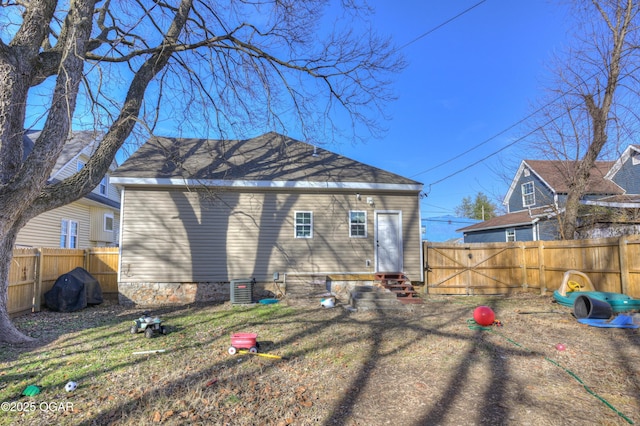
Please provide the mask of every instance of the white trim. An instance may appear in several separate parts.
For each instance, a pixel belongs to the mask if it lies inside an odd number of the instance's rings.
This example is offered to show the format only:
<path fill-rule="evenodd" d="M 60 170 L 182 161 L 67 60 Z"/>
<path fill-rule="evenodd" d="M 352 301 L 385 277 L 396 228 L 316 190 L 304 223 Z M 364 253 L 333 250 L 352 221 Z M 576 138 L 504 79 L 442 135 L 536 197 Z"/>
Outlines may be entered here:
<path fill-rule="evenodd" d="M 622 167 L 625 162 L 631 157 L 631 151 L 640 152 L 638 148 L 632 145 L 629 145 L 615 162 L 609 170 L 605 175 L 604 178 L 613 181 L 613 178 Z"/>
<path fill-rule="evenodd" d="M 122 258 L 123 260 L 122 251 L 123 242 L 124 218 L 124 207 L 125 187 L 120 192 L 120 208 L 121 206 L 120 212 L 119 219 L 120 217 L 119 233 L 117 236 L 117 241 L 113 241 L 118 244 L 119 252 L 119 257 L 117 273 L 117 280 L 118 282 L 122 281 Z"/>
<path fill-rule="evenodd" d="M 313 237 L 313 213 L 314 212 L 305 210 L 303 211 L 294 211 L 294 238 L 299 239 L 312 239 Z M 297 230 L 298 226 L 307 226 L 304 224 L 298 224 L 297 217 L 297 216 L 300 212 L 302 214 L 307 213 L 310 215 L 310 232 L 309 236 L 299 236 Z"/>
<path fill-rule="evenodd" d="M 348 216 L 349 230 L 349 237 L 352 238 L 367 238 L 368 236 L 368 218 L 367 211 L 365 210 L 349 210 Z M 357 226 L 361 224 L 357 223 L 352 223 L 351 218 L 351 214 L 354 213 L 363 213 L 364 215 L 364 223 L 361 225 L 364 226 L 364 235 L 353 235 L 352 230 L 352 226 L 355 225 Z"/>
<path fill-rule="evenodd" d="M 374 213 L 374 264 L 374 268 L 377 270 L 379 266 L 378 245 L 379 235 L 378 237 L 379 219 L 379 215 L 384 214 L 393 214 L 398 216 L 399 247 L 400 248 L 399 259 L 400 264 L 399 267 L 399 272 L 404 270 L 404 239 L 402 215 L 402 210 L 375 210 Z M 386 272 L 392 272 L 391 270 Z"/>
<path fill-rule="evenodd" d="M 556 190 L 537 173 L 534 168 L 528 165 L 523 159 L 517 171 L 503 200 L 503 205 L 507 206 L 507 212 L 511 213 L 508 208 L 509 202 L 516 188 L 516 186 L 519 181 L 519 177 L 523 172 L 524 168 L 527 167 L 530 171 L 532 175 L 536 175 L 534 176 L 556 196 Z"/>
<path fill-rule="evenodd" d="M 522 206 L 525 208 L 534 206 L 536 205 L 535 192 L 536 190 L 535 185 L 535 181 L 534 182 L 533 180 L 522 183 L 521 186 Z M 530 195 L 531 197 L 532 195 L 532 203 L 526 203 L 526 197 Z M 529 186 L 527 185 L 531 185 L 531 192 L 526 192 L 525 194 L 525 186 Z"/>
<path fill-rule="evenodd" d="M 152 185 L 163 186 L 206 186 L 229 187 L 260 188 L 309 188 L 316 189 L 320 188 L 333 189 L 356 189 L 387 190 L 420 191 L 424 188 L 422 184 L 391 184 L 359 182 L 331 182 L 301 181 L 267 181 L 245 180 L 224 180 L 169 178 L 136 178 L 118 177 L 110 176 L 110 183 L 115 185 L 132 186 Z"/>
<path fill-rule="evenodd" d="M 113 213 L 104 213 L 103 216 L 103 231 L 106 232 L 114 232 L 115 228 L 114 215 Z M 109 217 L 111 219 L 112 229 L 107 229 L 107 228 L 106 224 Z"/>
<path fill-rule="evenodd" d="M 64 235 L 65 240 L 64 245 L 59 248 L 64 248 L 77 249 L 79 245 L 79 223 L 77 220 L 69 219 L 61 219 L 61 226 L 59 236 L 62 237 L 63 224 L 66 225 L 66 230 L 68 231 Z M 75 246 L 71 248 L 71 242 L 72 236 L 75 237 Z M 75 224 L 75 234 L 72 234 L 72 224 Z M 59 242 L 61 242 L 61 238 L 59 238 Z"/>

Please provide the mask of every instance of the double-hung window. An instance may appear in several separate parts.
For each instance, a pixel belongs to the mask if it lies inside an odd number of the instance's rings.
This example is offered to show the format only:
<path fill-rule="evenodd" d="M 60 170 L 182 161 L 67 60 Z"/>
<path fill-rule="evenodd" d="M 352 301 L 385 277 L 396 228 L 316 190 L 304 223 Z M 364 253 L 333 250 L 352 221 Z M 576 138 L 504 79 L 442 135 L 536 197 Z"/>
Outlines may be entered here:
<path fill-rule="evenodd" d="M 350 237 L 363 238 L 367 238 L 367 224 L 366 211 L 350 211 L 349 213 Z"/>
<path fill-rule="evenodd" d="M 107 195 L 108 185 L 108 177 L 105 175 L 101 181 L 99 185 L 99 192 L 100 194 L 105 196 Z"/>
<path fill-rule="evenodd" d="M 512 242 L 516 241 L 516 233 L 515 228 L 508 228 L 506 231 L 506 241 L 508 242 Z"/>
<path fill-rule="evenodd" d="M 104 231 L 109 232 L 113 232 L 114 228 L 114 218 L 113 214 L 109 213 L 105 213 L 104 216 Z"/>
<path fill-rule="evenodd" d="M 535 195 L 534 182 L 533 181 L 522 184 L 521 189 L 522 193 L 523 207 L 526 207 L 535 205 Z"/>
<path fill-rule="evenodd" d="M 295 214 L 295 238 L 313 238 L 313 216 L 312 212 L 308 211 L 296 211 Z"/>
<path fill-rule="evenodd" d="M 78 222 L 71 220 L 62 220 L 61 224 L 60 241 L 60 248 L 78 248 Z"/>

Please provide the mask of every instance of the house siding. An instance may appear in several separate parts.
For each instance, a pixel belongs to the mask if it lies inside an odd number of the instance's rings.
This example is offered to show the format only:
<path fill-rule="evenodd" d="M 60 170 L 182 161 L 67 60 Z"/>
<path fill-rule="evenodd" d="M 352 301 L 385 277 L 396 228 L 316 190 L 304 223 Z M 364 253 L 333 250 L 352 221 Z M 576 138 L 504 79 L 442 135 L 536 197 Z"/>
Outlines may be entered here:
<path fill-rule="evenodd" d="M 411 279 L 419 280 L 421 276 L 420 223 L 417 194 L 366 193 L 361 190 L 361 200 L 357 200 L 354 193 L 321 191 L 315 192 L 266 190 L 262 191 L 223 190 L 219 191 L 128 188 L 124 191 L 122 251 L 120 281 L 130 282 L 225 282 L 235 278 L 254 277 L 259 281 L 271 281 L 274 272 L 289 273 L 374 272 L 374 211 L 395 210 L 402 211 L 402 227 L 405 271 Z M 294 238 L 295 211 L 313 211 L 313 238 Z M 349 238 L 349 210 L 367 211 L 367 238 Z M 365 202 L 367 195 L 375 198 L 375 209 Z"/>
<path fill-rule="evenodd" d="M 623 188 L 627 194 L 640 194 L 640 179 L 637 178 L 640 173 L 640 164 L 633 164 L 633 155 L 625 162 L 613 177 L 612 180 L 618 185 Z"/>
<path fill-rule="evenodd" d="M 533 173 L 525 177 L 523 172 L 520 176 L 508 201 L 508 211 L 511 212 L 521 211 L 529 207 L 534 207 L 551 204 L 553 201 L 553 194 L 545 184 Z M 522 193 L 521 189 L 522 185 L 529 182 L 534 182 L 535 204 L 532 206 L 523 207 Z"/>
<path fill-rule="evenodd" d="M 119 213 L 111 209 L 95 207 L 90 208 L 91 213 L 90 240 L 93 245 L 102 247 L 105 246 L 114 246 L 118 243 L 119 219 Z M 113 231 L 106 231 L 104 228 L 104 218 L 106 214 L 111 214 L 113 217 Z"/>
<path fill-rule="evenodd" d="M 16 247 L 60 247 L 61 220 L 72 220 L 78 222 L 78 248 L 88 248 L 92 246 L 90 242 L 90 225 L 89 221 L 90 213 L 90 208 L 78 202 L 75 202 L 70 204 L 44 213 L 29 221 L 18 233 L 16 243 Z"/>
<path fill-rule="evenodd" d="M 502 228 L 500 229 L 494 229 L 474 231 L 464 234 L 464 243 L 477 243 L 500 242 L 506 242 L 506 230 L 512 228 Z M 516 241 L 531 241 L 533 238 L 533 232 L 531 224 L 526 226 L 520 226 L 515 228 L 516 234 Z"/>

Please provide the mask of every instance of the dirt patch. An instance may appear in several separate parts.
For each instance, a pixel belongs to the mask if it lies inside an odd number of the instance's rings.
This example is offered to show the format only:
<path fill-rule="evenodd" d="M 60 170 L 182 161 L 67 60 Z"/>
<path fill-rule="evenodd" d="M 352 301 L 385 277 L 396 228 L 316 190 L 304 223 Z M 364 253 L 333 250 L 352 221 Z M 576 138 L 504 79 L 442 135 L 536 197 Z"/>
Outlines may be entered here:
<path fill-rule="evenodd" d="M 477 424 L 536 425 L 589 424 L 614 425 L 640 421 L 640 337 L 638 330 L 594 328 L 578 324 L 568 309 L 553 303 L 551 297 L 524 294 L 500 298 L 430 296 L 424 305 L 416 305 L 406 312 L 383 311 L 352 313 L 340 308 L 270 306 L 191 306 L 157 311 L 171 333 L 150 339 L 128 333 L 129 325 L 141 312 L 107 304 L 68 314 L 44 312 L 15 319 L 19 329 L 40 338 L 40 345 L 28 348 L 8 347 L 0 349 L 0 401 L 14 403 L 34 402 L 37 409 L 2 413 L 0 424 L 184 424 L 267 425 L 446 425 Z M 231 332 L 257 332 L 261 353 L 288 358 L 282 359 L 250 355 L 228 355 Z M 478 304 L 491 305 L 503 326 L 479 329 L 468 322 Z M 38 384 L 43 391 L 34 397 L 19 397 L 27 384 Z M 70 410 L 40 410 L 42 402 L 66 403 Z M 77 391 L 68 393 L 62 388 L 69 379 L 79 383 Z M 133 356 L 134 352 L 158 349 L 166 352 Z M 555 344 L 563 343 L 567 350 L 557 351 Z"/>

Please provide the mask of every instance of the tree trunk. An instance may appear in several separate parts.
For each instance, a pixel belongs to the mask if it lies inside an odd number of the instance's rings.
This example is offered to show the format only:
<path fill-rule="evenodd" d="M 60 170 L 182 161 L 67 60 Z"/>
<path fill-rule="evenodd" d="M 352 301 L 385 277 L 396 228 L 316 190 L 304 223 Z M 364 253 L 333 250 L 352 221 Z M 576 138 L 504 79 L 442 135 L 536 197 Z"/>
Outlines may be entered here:
<path fill-rule="evenodd" d="M 0 310 L 0 342 L 17 343 L 25 343 L 36 340 L 25 335 L 16 328 L 10 318 L 7 307 L 8 297 L 9 271 L 12 263 L 13 255 L 13 248 L 17 234 L 17 232 L 10 232 L 0 235 L 0 306 L 5 308 Z"/>

